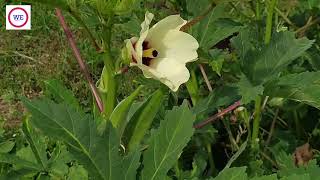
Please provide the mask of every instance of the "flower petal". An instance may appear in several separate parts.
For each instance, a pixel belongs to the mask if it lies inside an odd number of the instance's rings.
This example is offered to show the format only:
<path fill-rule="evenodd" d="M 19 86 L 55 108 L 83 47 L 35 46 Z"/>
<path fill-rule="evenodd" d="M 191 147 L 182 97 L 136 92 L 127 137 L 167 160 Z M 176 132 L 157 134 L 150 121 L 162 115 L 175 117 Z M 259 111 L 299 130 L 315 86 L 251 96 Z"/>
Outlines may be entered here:
<path fill-rule="evenodd" d="M 186 21 L 179 16 L 181 15 L 172 15 L 163 19 L 157 23 L 151 28 L 150 27 L 149 33 L 147 37 L 148 40 L 150 38 L 148 37 L 156 36 L 160 37 L 160 38 L 168 32 L 168 31 L 173 30 L 178 30 L 184 25 L 188 22 Z"/>
<path fill-rule="evenodd" d="M 141 64 L 142 64 L 142 59 L 143 49 L 142 45 L 146 38 L 148 34 L 149 30 L 149 26 L 154 16 L 152 13 L 146 12 L 145 16 L 145 20 L 141 25 L 140 37 L 139 38 L 135 45 L 135 49 L 138 57 L 137 62 Z"/>
<path fill-rule="evenodd" d="M 159 57 L 162 58 L 166 57 L 175 59 L 181 63 L 185 63 L 193 61 L 197 59 L 198 55 L 197 50 L 199 47 L 199 45 L 196 39 L 192 36 L 184 32 L 175 30 L 171 30 L 166 33 L 164 37 L 160 38 L 156 36 L 151 37 L 149 41 L 152 47 L 153 47 L 159 51 Z"/>
<path fill-rule="evenodd" d="M 133 44 L 135 44 L 136 43 L 138 38 L 134 37 L 133 38 L 125 40 L 127 55 L 130 57 L 125 57 L 131 59 L 131 63 L 133 61 L 135 64 L 137 60 L 138 59 L 137 54 L 133 46 Z"/>
<path fill-rule="evenodd" d="M 154 74 L 151 70 L 147 72 L 151 73 L 152 78 L 158 79 L 159 80 L 166 85 L 173 91 L 177 91 L 180 85 L 188 81 L 190 75 L 188 70 L 185 66 L 185 64 L 178 63 L 175 59 L 165 58 L 157 58 L 153 60 L 148 68 L 158 73 Z M 158 75 L 160 74 L 161 76 Z"/>

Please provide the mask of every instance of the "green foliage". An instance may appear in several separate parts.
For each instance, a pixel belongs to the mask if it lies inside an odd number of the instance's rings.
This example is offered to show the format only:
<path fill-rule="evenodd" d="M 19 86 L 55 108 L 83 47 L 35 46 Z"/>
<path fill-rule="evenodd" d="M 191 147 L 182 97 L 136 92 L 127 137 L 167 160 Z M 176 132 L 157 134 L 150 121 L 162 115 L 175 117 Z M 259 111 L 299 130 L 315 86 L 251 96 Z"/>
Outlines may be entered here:
<path fill-rule="evenodd" d="M 241 98 L 242 103 L 246 104 L 250 103 L 250 102 L 255 100 L 256 97 L 263 94 L 264 89 L 262 85 L 255 86 L 251 84 L 251 83 L 247 78 L 245 75 L 242 75 L 239 82 L 238 81 L 237 85 L 239 89 L 239 92 L 242 96 L 242 100 Z"/>
<path fill-rule="evenodd" d="M 158 90 L 155 92 L 144 102 L 134 111 L 127 121 L 129 122 L 124 132 L 124 140 L 126 144 L 129 151 L 132 151 L 136 149 L 140 144 L 143 138 L 146 134 L 149 128 L 150 128 L 155 116 L 162 104 L 163 94 L 162 90 Z"/>
<path fill-rule="evenodd" d="M 155 131 L 151 132 L 151 136 L 149 141 L 149 145 L 148 149 L 144 153 L 144 158 L 143 162 L 144 168 L 142 172 L 142 179 L 147 180 L 160 180 L 165 179 L 167 171 L 172 167 L 181 154 L 183 149 L 186 145 L 190 139 L 193 134 L 193 130 L 192 126 L 195 119 L 188 107 L 186 101 L 182 106 L 178 108 L 174 108 L 173 110 L 168 112 L 165 118 L 161 123 L 159 128 Z"/>
<path fill-rule="evenodd" d="M 216 6 L 213 10 L 209 12 L 207 16 L 201 21 L 197 24 L 192 27 L 191 30 L 192 35 L 199 41 L 200 47 L 206 49 L 210 49 L 216 44 L 220 41 L 230 36 L 236 32 L 239 31 L 242 25 L 231 20 L 227 18 L 228 16 L 226 12 L 227 11 L 227 7 L 225 3 L 221 3 Z M 206 11 L 211 5 L 208 0 L 200 0 L 196 2 L 191 1 L 187 1 L 187 6 L 188 12 L 192 13 L 192 17 L 202 16 L 205 9 Z"/>
<path fill-rule="evenodd" d="M 319 92 L 320 86 L 320 72 L 303 72 L 303 73 L 287 75 L 277 79 L 277 80 L 271 82 L 266 88 L 266 94 L 277 97 L 280 97 L 297 101 L 313 106 L 319 109 L 320 109 L 320 90 Z"/>
<path fill-rule="evenodd" d="M 239 56 L 241 61 L 242 70 L 250 81 L 255 85 L 259 85 L 264 83 L 273 78 L 275 78 L 294 60 L 300 56 L 308 49 L 309 49 L 314 41 L 309 40 L 305 38 L 300 39 L 296 39 L 294 34 L 290 32 L 286 32 L 274 33 L 272 40 L 269 45 L 263 45 L 260 47 L 255 44 L 251 43 L 251 38 L 255 38 L 247 31 L 242 31 L 239 36 L 233 39 L 233 45 L 238 51 Z"/>
<path fill-rule="evenodd" d="M 15 145 L 15 142 L 11 141 L 7 141 L 0 143 L 0 153 L 8 153 L 12 150 Z"/>
<path fill-rule="evenodd" d="M 114 127 L 118 129 L 120 134 L 123 132 L 127 122 L 125 121 L 128 119 L 126 119 L 129 112 L 130 108 L 134 101 L 134 100 L 138 95 L 142 88 L 142 86 L 140 86 L 128 97 L 119 103 L 111 114 L 110 119 Z"/>
<path fill-rule="evenodd" d="M 135 180 L 137 172 L 136 172 L 140 165 L 140 161 L 141 153 L 139 150 L 137 150 L 124 157 L 124 158 L 122 162 L 123 172 L 123 179 L 126 180 Z"/>
<path fill-rule="evenodd" d="M 68 145 L 73 156 L 84 166 L 89 170 L 89 175 L 98 179 L 114 179 L 119 176 L 120 172 L 119 165 L 120 167 L 120 158 L 117 147 L 119 147 L 119 139 L 116 131 L 111 127 L 110 123 L 107 123 L 107 128 L 100 136 L 94 120 L 89 115 L 79 112 L 65 104 L 58 104 L 45 100 L 39 100 L 31 102 L 31 101 L 24 99 L 24 104 L 32 114 L 32 123 L 44 133 L 48 136 L 62 141 Z"/>
<path fill-rule="evenodd" d="M 47 94 L 47 96 L 51 97 L 56 101 L 59 103 L 63 103 L 64 102 L 77 108 L 79 108 L 80 107 L 78 101 L 74 96 L 72 92 L 63 85 L 59 80 L 53 79 L 54 80 L 49 80 L 45 81 L 45 85 Z"/>
<path fill-rule="evenodd" d="M 223 170 L 225 171 L 220 172 L 218 176 L 217 177 L 212 179 L 213 180 L 217 180 L 234 179 L 245 180 L 247 179 L 247 175 L 245 171 L 246 171 L 246 167 L 240 167 L 238 168 L 230 168 Z"/>
<path fill-rule="evenodd" d="M 319 2 L 315 0 L 273 0 L 274 10 L 269 1 L 203 0 L 60 0 L 56 1 L 42 0 L 26 0 L 21 3 L 32 3 L 33 13 L 32 25 L 33 31 L 1 31 L 0 44 L 0 179 L 103 179 L 107 180 L 172 179 L 203 179 L 218 180 L 233 179 L 246 180 L 319 179 L 319 121 L 320 115 L 319 44 Z M 155 22 L 169 15 L 179 14 L 189 23 L 181 29 L 196 38 L 199 44 L 198 60 L 187 64 L 190 74 L 189 81 L 176 92 L 170 92 L 155 80 L 147 79 L 138 71 L 129 67 L 133 57 L 125 55 L 126 60 L 122 59 L 123 40 L 139 35 L 140 27 L 146 11 L 153 12 Z M 65 19 L 71 30 L 94 82 L 98 85 L 105 109 L 101 112 L 93 105 L 88 86 L 65 42 L 65 37 L 54 14 L 54 8 L 62 8 Z M 292 154 L 297 146 L 307 142 L 311 145 L 309 157 L 301 157 L 305 165 L 298 166 Z M 25 96 L 31 99 L 43 95 L 47 96 L 36 100 L 21 98 L 27 110 L 23 108 L 18 97 Z M 16 4 L 19 0 L 9 0 L 0 4 Z M 24 114 L 23 122 L 20 128 L 19 121 Z M 2 18 L 6 13 L 0 12 Z M 15 128 L 10 127 L 16 122 Z"/>

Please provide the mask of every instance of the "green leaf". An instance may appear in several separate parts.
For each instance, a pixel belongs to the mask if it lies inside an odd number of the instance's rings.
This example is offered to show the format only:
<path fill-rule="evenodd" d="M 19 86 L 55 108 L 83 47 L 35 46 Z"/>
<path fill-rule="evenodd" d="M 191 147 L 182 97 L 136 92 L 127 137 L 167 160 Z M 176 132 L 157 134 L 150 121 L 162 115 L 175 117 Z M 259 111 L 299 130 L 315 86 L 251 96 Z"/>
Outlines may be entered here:
<path fill-rule="evenodd" d="M 318 179 L 316 178 L 320 177 L 320 168 L 317 164 L 317 161 L 315 160 L 310 160 L 306 166 L 297 167 L 292 156 L 292 154 L 288 154 L 282 150 L 279 151 L 281 152 L 273 152 L 274 155 L 276 159 L 277 164 L 279 165 L 279 169 L 277 172 L 278 176 L 281 177 L 285 177 L 289 176 L 293 174 L 300 175 L 308 174 L 309 177 L 310 175 L 310 179 Z"/>
<path fill-rule="evenodd" d="M 206 49 L 212 48 L 215 45 L 222 40 L 227 38 L 237 32 L 242 28 L 242 25 L 233 21 L 230 19 L 217 19 L 219 20 L 213 21 L 211 20 L 208 25 L 207 30 L 207 32 L 204 28 L 204 30 L 206 33 L 207 34 L 203 35 L 200 41 L 200 46 Z M 215 16 L 214 11 L 212 11 L 212 13 L 208 15 L 210 16 Z M 219 7 L 218 5 L 217 9 Z"/>
<path fill-rule="evenodd" d="M 62 177 L 68 173 L 69 167 L 67 163 L 69 163 L 73 161 L 72 155 L 67 151 L 67 147 L 66 146 L 61 144 L 62 143 L 56 143 L 56 145 L 53 151 L 50 155 L 51 156 L 48 162 L 48 166 L 50 170 L 51 174 L 53 174 Z"/>
<path fill-rule="evenodd" d="M 45 81 L 45 84 L 47 93 L 53 97 L 53 99 L 59 103 L 66 103 L 75 107 L 78 108 L 80 107 L 78 101 L 74 96 L 72 92 L 68 89 L 58 80 L 52 79 L 53 80 L 49 80 Z"/>
<path fill-rule="evenodd" d="M 286 32 L 274 33 L 272 40 L 269 45 L 263 45 L 260 47 L 255 44 L 252 44 L 251 38 L 256 38 L 250 32 L 246 30 L 241 32 L 240 35 L 232 40 L 233 44 L 237 50 L 242 64 L 242 70 L 249 80 L 255 85 L 259 85 L 277 76 L 282 71 L 294 60 L 300 56 L 309 48 L 310 48 L 314 41 L 309 40 L 305 38 L 297 39 L 295 38 L 295 34 L 292 32 Z"/>
<path fill-rule="evenodd" d="M 235 22 L 230 19 L 225 19 L 228 15 L 226 9 L 226 3 L 219 3 L 213 10 L 206 15 L 206 17 L 196 24 L 191 28 L 191 33 L 198 41 L 201 48 L 205 49 L 209 49 L 222 40 L 230 36 L 241 29 L 241 24 Z M 187 1 L 187 7 L 188 11 L 192 13 L 194 18 L 203 14 L 203 12 L 207 9 L 212 5 L 212 1 L 202 0 L 196 1 Z"/>
<path fill-rule="evenodd" d="M 193 106 L 194 105 L 196 105 L 200 97 L 199 94 L 199 87 L 197 77 L 195 71 L 195 70 L 193 67 L 190 71 L 190 78 L 185 84 L 187 88 L 189 94 L 191 98 Z"/>
<path fill-rule="evenodd" d="M 246 167 L 235 167 L 231 168 L 225 169 L 218 174 L 219 175 L 212 180 L 247 180 Z"/>
<path fill-rule="evenodd" d="M 125 144 L 127 144 L 128 151 L 130 152 L 136 149 L 140 144 L 143 138 L 149 129 L 157 112 L 162 104 L 162 100 L 164 95 L 162 91 L 158 90 L 150 96 L 136 111 L 132 116 L 132 117 L 129 121 L 124 133 L 124 140 Z"/>
<path fill-rule="evenodd" d="M 247 146 L 247 141 L 245 141 L 240 147 L 238 151 L 231 157 L 225 167 L 226 168 L 230 168 L 230 167 L 235 160 L 241 155 L 246 148 Z"/>
<path fill-rule="evenodd" d="M 298 174 L 294 174 L 286 177 L 284 177 L 279 180 L 312 180 L 308 174 L 296 175 Z"/>
<path fill-rule="evenodd" d="M 201 100 L 193 107 L 192 106 L 192 111 L 197 117 L 202 115 L 205 114 L 211 113 L 216 109 L 221 106 L 229 105 L 239 99 L 238 90 L 238 89 L 233 87 L 227 86 L 221 86 L 223 87 L 216 88 L 215 91 L 211 92 L 207 97 Z"/>
<path fill-rule="evenodd" d="M 278 180 L 277 175 L 276 174 L 272 174 L 272 175 L 257 177 L 252 178 L 249 180 Z"/>
<path fill-rule="evenodd" d="M 245 75 L 241 75 L 240 81 L 237 84 L 238 89 L 239 87 L 239 93 L 240 93 L 242 97 L 241 101 L 243 104 L 247 104 L 255 100 L 257 96 L 262 95 L 264 90 L 264 87 L 261 85 L 254 86 L 247 78 Z"/>
<path fill-rule="evenodd" d="M 24 159 L 26 158 L 21 158 L 18 156 L 10 154 L 0 154 L 0 162 L 3 163 L 12 164 L 14 167 L 14 169 L 26 169 L 30 171 L 31 172 L 40 172 L 42 169 L 42 167 L 38 164 L 36 162 L 32 162 L 28 160 Z M 31 151 L 30 151 L 31 153 L 33 152 Z"/>
<path fill-rule="evenodd" d="M 318 72 L 305 72 L 297 74 L 292 74 L 281 77 L 271 82 L 266 85 L 265 94 L 274 97 L 279 97 L 289 99 L 307 104 L 316 108 L 320 109 L 320 71 Z"/>
<path fill-rule="evenodd" d="M 46 145 L 43 137 L 39 137 L 41 136 L 38 134 L 32 129 L 31 128 L 29 124 L 29 117 L 26 117 L 23 122 L 22 130 L 25 135 L 26 139 L 27 140 L 37 161 L 40 166 L 45 170 L 47 169 L 48 159 L 47 160 Z"/>
<path fill-rule="evenodd" d="M 62 141 L 69 146 L 71 153 L 77 160 L 81 164 L 87 168 L 89 175 L 95 179 L 115 179 L 120 176 L 121 169 L 119 168 L 121 160 L 118 150 L 119 144 L 119 138 L 116 131 L 112 126 L 111 123 L 107 123 L 107 127 L 103 134 L 99 134 L 94 120 L 92 117 L 65 104 L 58 104 L 45 100 L 40 100 L 30 101 L 24 98 L 23 101 L 28 110 L 32 115 L 32 123 L 45 134 L 50 137 Z"/>
<path fill-rule="evenodd" d="M 15 145 L 15 142 L 11 141 L 7 141 L 0 143 L 0 153 L 8 153 L 12 150 Z"/>
<path fill-rule="evenodd" d="M 86 170 L 81 166 L 77 166 L 79 165 L 75 166 L 72 166 L 70 169 L 69 167 L 68 180 L 88 180 L 88 174 Z"/>
<path fill-rule="evenodd" d="M 315 8 L 316 8 L 320 9 L 320 2 L 317 0 L 307 0 L 308 4 L 310 9 Z"/>
<path fill-rule="evenodd" d="M 55 1 L 49 0 L 23 0 L 26 2 L 31 2 L 31 3 L 33 2 L 42 3 L 46 5 L 48 5 L 52 7 L 58 7 L 65 10 L 69 10 L 69 8 L 67 0 L 53 0 Z"/>
<path fill-rule="evenodd" d="M 165 119 L 161 122 L 160 127 L 156 130 L 152 131 L 149 146 L 147 150 L 145 151 L 143 156 L 144 158 L 143 162 L 144 168 L 142 171 L 142 180 L 161 180 L 165 178 L 167 173 L 177 160 L 182 152 L 183 149 L 187 144 L 194 132 L 193 125 L 195 118 L 190 111 L 186 102 L 184 102 L 182 106 L 178 107 L 174 107 L 173 110 L 167 112 Z"/>
<path fill-rule="evenodd" d="M 210 59 L 209 64 L 214 72 L 215 72 L 220 76 L 221 76 L 221 72 L 223 65 L 223 64 L 225 60 L 226 53 L 218 49 L 214 49 L 209 51 L 211 59 L 210 57 Z"/>
<path fill-rule="evenodd" d="M 205 171 L 207 164 L 207 155 L 203 153 L 205 152 L 198 151 L 198 152 L 195 156 L 192 164 L 192 168 L 193 168 L 190 175 L 189 179 L 194 178 L 202 177 L 201 176 L 204 171 Z"/>
<path fill-rule="evenodd" d="M 117 15 L 120 15 L 124 13 L 129 13 L 135 6 L 139 1 L 140 3 L 140 0 L 120 0 L 115 7 L 114 10 Z"/>
<path fill-rule="evenodd" d="M 30 162 L 33 163 L 38 164 L 40 168 L 41 167 L 42 167 L 41 164 L 38 163 L 35 157 L 35 155 L 32 150 L 30 146 L 25 146 L 27 147 L 23 147 L 16 152 L 16 155 L 17 157 Z M 40 169 L 42 170 L 44 169 Z"/>
<path fill-rule="evenodd" d="M 116 129 L 118 129 L 120 135 L 121 135 L 127 123 L 126 120 L 127 116 L 131 106 L 134 101 L 134 100 L 139 94 L 143 86 L 139 86 L 131 95 L 120 102 L 116 107 L 112 113 L 110 117 L 110 119 L 113 125 Z"/>
<path fill-rule="evenodd" d="M 122 164 L 122 169 L 123 169 L 122 173 L 124 177 L 120 179 L 127 180 L 135 180 L 136 178 L 136 176 L 137 170 L 140 164 L 140 159 L 141 153 L 137 148 L 137 150 L 131 153 L 124 158 Z"/>
<path fill-rule="evenodd" d="M 187 0 L 186 3 L 186 7 L 188 12 L 193 18 L 198 16 L 202 13 L 204 9 L 209 7 L 211 5 L 212 1 L 210 0 L 199 0 L 195 1 L 191 0 Z"/>

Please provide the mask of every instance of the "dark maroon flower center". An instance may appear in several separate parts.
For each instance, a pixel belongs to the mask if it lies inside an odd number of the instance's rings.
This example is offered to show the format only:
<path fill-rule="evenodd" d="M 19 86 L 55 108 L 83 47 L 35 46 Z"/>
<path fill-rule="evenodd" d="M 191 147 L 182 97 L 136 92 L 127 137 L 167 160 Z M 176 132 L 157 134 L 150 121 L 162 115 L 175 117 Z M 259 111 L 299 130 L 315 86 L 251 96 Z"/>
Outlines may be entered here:
<path fill-rule="evenodd" d="M 145 66 L 150 66 L 152 60 L 158 56 L 159 55 L 158 51 L 151 47 L 150 46 L 149 42 L 148 41 L 144 41 L 142 44 L 143 51 L 142 64 L 147 65 Z M 134 59 L 134 57 L 132 58 L 135 63 L 137 63 L 136 59 Z M 135 48 L 136 43 L 134 43 L 133 46 Z"/>

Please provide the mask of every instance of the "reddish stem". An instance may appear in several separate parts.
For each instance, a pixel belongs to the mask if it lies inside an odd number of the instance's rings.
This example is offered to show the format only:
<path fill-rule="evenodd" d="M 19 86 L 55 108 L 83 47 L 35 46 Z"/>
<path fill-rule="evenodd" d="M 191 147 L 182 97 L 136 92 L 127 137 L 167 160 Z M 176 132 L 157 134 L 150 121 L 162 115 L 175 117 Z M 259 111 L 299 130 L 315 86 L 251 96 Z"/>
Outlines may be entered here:
<path fill-rule="evenodd" d="M 78 49 L 72 33 L 68 26 L 60 9 L 58 8 L 56 8 L 56 14 L 64 31 L 67 38 L 70 46 L 77 61 L 79 65 L 81 70 L 84 75 L 90 86 L 91 91 L 94 97 L 96 103 L 101 113 L 103 110 L 103 104 L 98 92 L 97 88 L 94 83 L 88 70 L 88 69 L 81 56 L 79 49 Z"/>
<path fill-rule="evenodd" d="M 224 115 L 235 109 L 241 105 L 241 103 L 242 102 L 238 101 L 236 102 L 230 106 L 225 109 L 224 109 L 220 112 L 208 118 L 208 119 L 193 126 L 195 129 L 199 129 L 209 124 L 210 123 L 211 123 L 220 118 Z"/>

